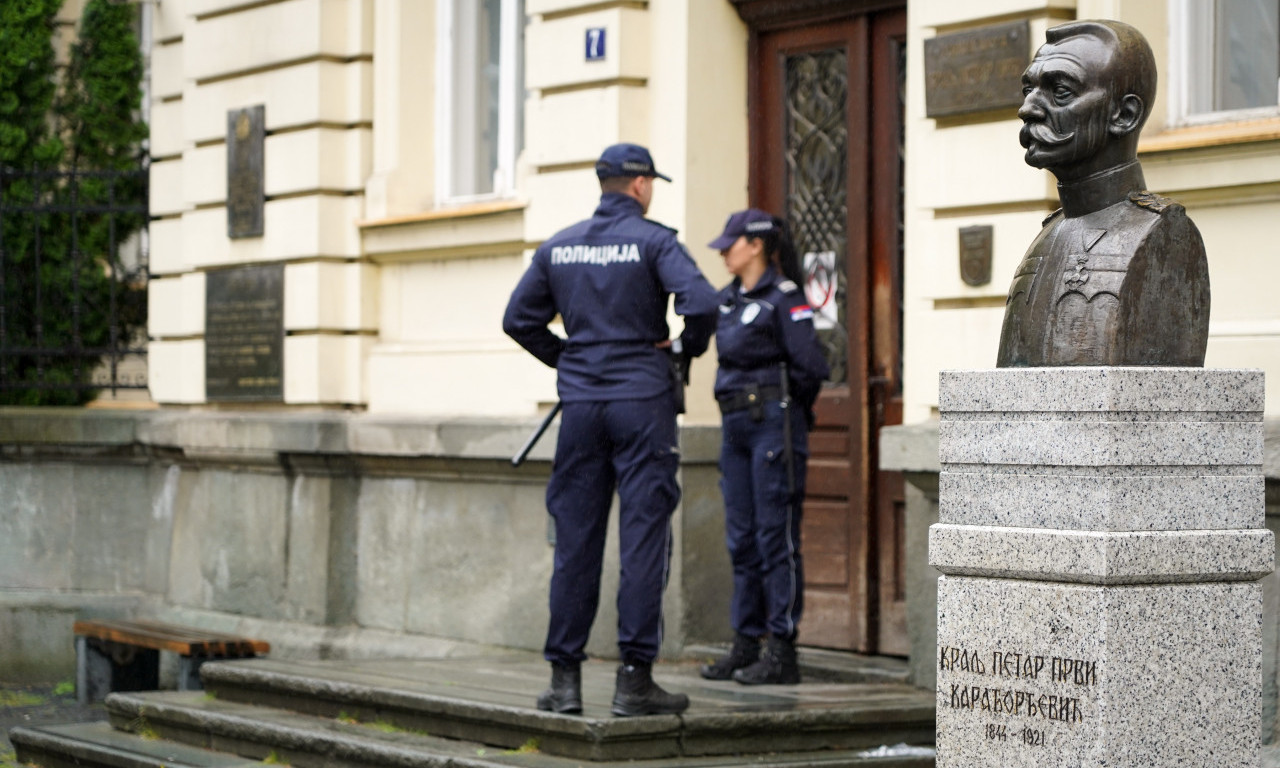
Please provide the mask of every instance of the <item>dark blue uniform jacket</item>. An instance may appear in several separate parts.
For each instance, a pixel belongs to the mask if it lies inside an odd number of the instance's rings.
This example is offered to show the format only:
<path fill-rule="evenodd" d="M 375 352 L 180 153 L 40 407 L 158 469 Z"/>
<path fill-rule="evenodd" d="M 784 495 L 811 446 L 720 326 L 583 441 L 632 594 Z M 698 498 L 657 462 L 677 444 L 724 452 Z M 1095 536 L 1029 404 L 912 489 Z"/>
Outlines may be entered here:
<path fill-rule="evenodd" d="M 606 192 L 593 216 L 554 235 L 536 250 L 530 266 L 511 295 L 503 321 L 504 331 L 539 360 L 558 370 L 558 391 L 562 402 L 651 398 L 671 390 L 673 383 L 668 352 L 653 345 L 669 338 L 670 331 L 666 320 L 669 296 L 676 295 L 675 310 L 686 318 L 681 339 L 685 353 L 692 357 L 705 351 L 715 327 L 715 313 L 719 298 L 671 229 L 644 218 L 641 203 L 626 195 Z M 568 337 L 564 340 L 546 327 L 559 313 Z"/>
<path fill-rule="evenodd" d="M 716 339 L 719 368 L 714 389 L 717 399 L 723 399 L 753 384 L 763 388 L 780 386 L 779 363 L 788 364 L 790 393 L 795 401 L 806 409 L 811 409 L 829 369 L 813 325 L 813 313 L 802 290 L 793 282 L 782 277 L 773 267 L 769 267 L 752 290 L 743 293 L 738 278 L 720 291 L 720 305 Z"/>

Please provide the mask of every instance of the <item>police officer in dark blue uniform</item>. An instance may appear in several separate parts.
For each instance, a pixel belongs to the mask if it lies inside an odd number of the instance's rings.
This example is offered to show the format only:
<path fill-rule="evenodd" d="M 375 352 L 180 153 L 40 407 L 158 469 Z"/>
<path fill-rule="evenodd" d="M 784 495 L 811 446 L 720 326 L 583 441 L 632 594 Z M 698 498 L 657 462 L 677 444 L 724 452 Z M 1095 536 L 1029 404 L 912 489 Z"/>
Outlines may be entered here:
<path fill-rule="evenodd" d="M 734 280 L 722 290 L 716 339 L 719 367 L 714 389 L 722 414 L 721 487 L 725 505 L 727 542 L 733 570 L 734 589 L 730 612 L 736 640 L 728 655 L 700 669 L 707 679 L 732 679 L 744 684 L 790 684 L 800 682 L 795 645 L 802 608 L 803 571 L 800 550 L 800 524 L 812 407 L 829 371 L 802 288 L 798 261 L 784 221 L 756 208 L 731 214 L 721 235 L 708 245 L 720 251 Z M 762 652 L 761 637 L 768 637 Z"/>
<path fill-rule="evenodd" d="M 557 369 L 558 392 L 563 408 L 553 468 L 546 496 L 556 535 L 554 567 L 550 588 L 550 623 L 543 655 L 552 665 L 551 687 L 537 698 L 538 709 L 570 714 L 582 711 L 580 664 L 597 609 L 608 512 L 615 487 L 618 493 L 621 575 L 617 598 L 620 664 L 611 712 L 618 716 L 682 712 L 688 705 L 687 695 L 667 693 L 652 680 L 651 669 L 662 641 L 661 605 L 670 559 L 670 519 L 680 498 L 676 417 L 682 384 L 674 378 L 667 314 L 670 295 L 686 324 L 679 340 L 686 357 L 705 352 L 714 329 L 718 297 L 671 229 L 646 219 L 655 178 L 670 179 L 656 171 L 649 151 L 636 144 L 617 144 L 606 149 L 595 166 L 603 194 L 593 216 L 554 235 L 538 248 L 510 299 L 503 321 L 503 330 L 542 362 Z M 547 326 L 559 314 L 568 338 L 555 335 Z"/>

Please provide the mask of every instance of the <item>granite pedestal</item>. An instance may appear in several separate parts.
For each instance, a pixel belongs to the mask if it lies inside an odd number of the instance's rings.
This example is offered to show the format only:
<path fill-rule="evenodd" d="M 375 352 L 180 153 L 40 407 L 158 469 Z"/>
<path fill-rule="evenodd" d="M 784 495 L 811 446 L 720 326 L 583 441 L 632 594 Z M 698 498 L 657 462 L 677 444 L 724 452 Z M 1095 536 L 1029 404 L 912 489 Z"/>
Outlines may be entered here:
<path fill-rule="evenodd" d="M 1259 371 L 1180 368 L 1075 367 L 943 372 L 940 384 L 939 521 L 930 531 L 930 563 L 939 569 L 937 728 L 937 766 L 1259 766 L 1261 713 L 1261 578 L 1273 570 L 1274 536 L 1264 527 L 1263 434 L 1263 374 Z"/>

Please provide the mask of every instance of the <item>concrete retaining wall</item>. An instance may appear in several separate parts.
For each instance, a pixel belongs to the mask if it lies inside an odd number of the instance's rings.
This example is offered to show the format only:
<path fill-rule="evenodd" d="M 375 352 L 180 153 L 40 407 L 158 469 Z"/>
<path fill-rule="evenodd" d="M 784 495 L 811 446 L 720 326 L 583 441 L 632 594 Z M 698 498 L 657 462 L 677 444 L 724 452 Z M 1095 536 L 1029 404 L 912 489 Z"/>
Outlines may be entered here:
<path fill-rule="evenodd" d="M 520 469 L 508 462 L 535 424 L 476 420 L 391 420 L 363 415 L 88 411 L 75 409 L 0 409 L 0 649 L 0 678 L 46 680 L 69 677 L 74 659 L 71 625 L 76 616 L 137 614 L 250 633 L 272 642 L 277 655 L 332 657 L 449 652 L 451 646 L 541 647 L 546 627 L 546 589 L 553 556 L 543 498 L 556 436 L 551 430 Z M 685 645 L 727 639 L 730 581 L 717 479 L 718 429 L 693 427 L 681 431 L 683 500 L 674 523 L 674 560 L 666 598 L 664 655 L 678 655 Z M 616 520 L 608 550 L 600 612 L 588 650 L 597 656 L 615 656 Z"/>

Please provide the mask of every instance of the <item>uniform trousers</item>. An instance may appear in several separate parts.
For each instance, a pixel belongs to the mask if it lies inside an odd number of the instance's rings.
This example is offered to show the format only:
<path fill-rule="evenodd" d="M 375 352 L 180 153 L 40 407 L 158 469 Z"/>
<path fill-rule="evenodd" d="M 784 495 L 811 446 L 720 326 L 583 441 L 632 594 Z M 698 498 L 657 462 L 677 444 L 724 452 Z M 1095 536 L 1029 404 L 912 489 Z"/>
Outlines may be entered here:
<path fill-rule="evenodd" d="M 764 403 L 761 421 L 754 420 L 750 409 L 728 412 L 722 417 L 721 486 L 725 506 L 726 538 L 733 571 L 734 590 L 730 608 L 731 625 L 737 632 L 754 638 L 767 634 L 793 641 L 803 609 L 803 570 L 800 549 L 801 502 L 803 498 L 808 449 L 806 420 L 800 408 L 790 407 L 795 493 L 789 494 L 784 446 L 783 409 L 778 401 Z"/>
<path fill-rule="evenodd" d="M 608 517 L 615 486 L 619 497 L 619 555 L 621 569 L 617 598 L 619 651 L 624 664 L 651 664 L 656 659 L 662 639 L 662 598 L 668 574 L 671 551 L 670 520 L 681 496 L 676 477 L 679 464 L 674 398 L 668 393 L 648 400 L 564 402 L 554 464 L 546 496 L 556 535 L 553 573 L 550 588 L 550 623 L 543 657 L 555 664 L 573 664 L 587 658 L 584 650 L 597 612 Z"/>

